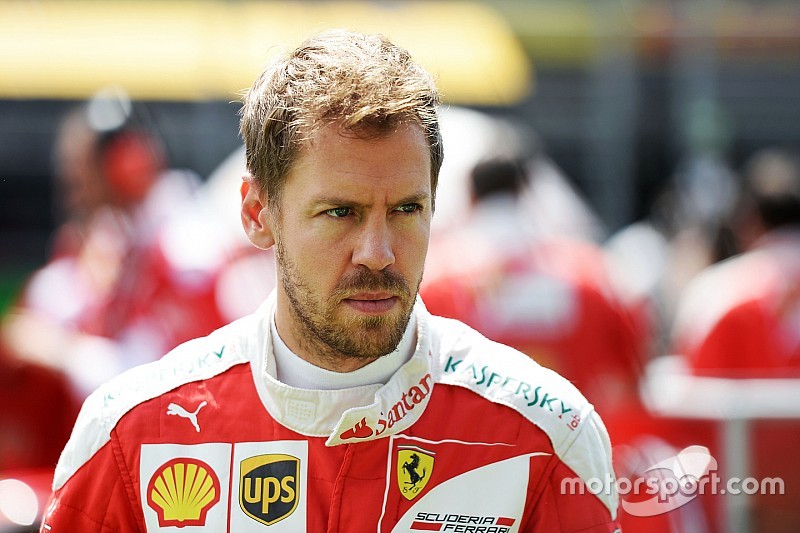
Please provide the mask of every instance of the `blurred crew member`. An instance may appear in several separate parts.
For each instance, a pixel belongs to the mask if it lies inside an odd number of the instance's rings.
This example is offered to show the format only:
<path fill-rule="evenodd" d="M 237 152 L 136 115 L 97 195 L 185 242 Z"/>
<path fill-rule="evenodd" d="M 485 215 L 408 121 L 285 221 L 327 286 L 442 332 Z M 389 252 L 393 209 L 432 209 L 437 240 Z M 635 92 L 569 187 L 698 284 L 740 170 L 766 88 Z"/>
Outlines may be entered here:
<path fill-rule="evenodd" d="M 63 220 L 55 234 L 51 261 L 32 275 L 4 331 L 10 349 L 23 357 L 43 362 L 67 372 L 76 391 L 83 398 L 102 382 L 134 365 L 153 360 L 181 342 L 209 332 L 223 324 L 216 310 L 212 280 L 205 273 L 189 272 L 174 260 L 175 240 L 163 239 L 162 227 L 173 215 L 176 198 L 190 206 L 198 180 L 192 172 L 166 169 L 165 150 L 153 128 L 136 114 L 132 103 L 119 91 L 104 91 L 65 117 L 57 137 L 55 154 L 56 206 Z"/>
<path fill-rule="evenodd" d="M 421 292 L 431 312 L 461 320 L 493 340 L 513 346 L 543 365 L 556 371 L 574 383 L 606 417 L 606 409 L 629 408 L 631 398 L 636 398 L 636 387 L 644 343 L 638 339 L 627 312 L 611 291 L 602 251 L 590 243 L 548 233 L 541 235 L 520 201 L 529 180 L 522 162 L 505 158 L 480 162 L 470 174 L 473 205 L 470 221 L 458 231 L 432 243 L 427 276 Z"/>
<path fill-rule="evenodd" d="M 746 252 L 707 268 L 692 281 L 682 296 L 673 334 L 674 352 L 685 355 L 695 374 L 734 377 L 780 377 L 800 374 L 800 166 L 795 155 L 772 149 L 757 153 L 746 166 L 743 198 L 735 225 L 740 245 Z"/>

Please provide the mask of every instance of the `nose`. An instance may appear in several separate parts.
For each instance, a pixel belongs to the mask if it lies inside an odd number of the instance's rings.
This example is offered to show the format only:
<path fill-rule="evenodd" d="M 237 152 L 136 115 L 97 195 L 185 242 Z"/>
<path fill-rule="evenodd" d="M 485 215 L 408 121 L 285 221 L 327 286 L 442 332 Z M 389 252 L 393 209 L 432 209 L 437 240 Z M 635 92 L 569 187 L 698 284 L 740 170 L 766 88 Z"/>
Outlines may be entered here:
<path fill-rule="evenodd" d="M 393 264 L 395 260 L 392 244 L 391 234 L 386 220 L 376 221 L 365 223 L 358 234 L 353 252 L 352 263 L 357 266 L 363 266 L 374 271 L 379 271 Z"/>

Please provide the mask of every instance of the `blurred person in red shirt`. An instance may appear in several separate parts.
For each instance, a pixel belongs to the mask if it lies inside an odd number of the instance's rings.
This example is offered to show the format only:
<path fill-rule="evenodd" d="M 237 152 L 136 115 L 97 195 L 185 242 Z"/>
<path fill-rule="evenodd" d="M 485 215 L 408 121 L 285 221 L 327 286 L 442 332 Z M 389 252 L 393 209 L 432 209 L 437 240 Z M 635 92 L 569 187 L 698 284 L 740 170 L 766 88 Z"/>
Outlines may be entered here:
<path fill-rule="evenodd" d="M 673 353 L 682 357 L 688 372 L 697 376 L 737 380 L 746 379 L 800 378 L 800 161 L 795 153 L 773 148 L 755 153 L 745 165 L 742 196 L 731 226 L 743 252 L 702 270 L 689 284 L 681 295 L 671 340 Z M 750 420 L 749 433 L 752 442 L 748 461 L 756 478 L 780 477 L 785 484 L 785 495 L 754 495 L 750 505 L 754 523 L 759 531 L 793 531 L 800 519 L 796 504 L 796 495 L 800 489 L 800 462 L 796 458 L 796 444 L 800 436 L 800 423 L 796 420 L 784 419 L 772 420 L 766 411 L 763 417 Z M 779 403 L 783 400 L 776 396 L 774 402 Z"/>
<path fill-rule="evenodd" d="M 83 396 L 102 382 L 133 365 L 152 360 L 184 340 L 208 333 L 222 323 L 214 299 L 213 275 L 204 266 L 181 260 L 180 244 L 164 231 L 169 220 L 185 212 L 174 207 L 176 203 L 193 206 L 200 179 L 190 171 L 168 169 L 165 148 L 143 109 L 136 106 L 120 90 L 105 90 L 65 117 L 55 144 L 56 203 L 63 220 L 54 235 L 51 260 L 31 276 L 2 331 L 8 347 L 18 355 L 65 371 L 79 396 Z"/>
<path fill-rule="evenodd" d="M 514 346 L 542 364 L 558 372 L 578 386 L 603 415 L 626 404 L 631 396 L 636 397 L 636 384 L 645 342 L 639 338 L 627 312 L 613 294 L 607 275 L 604 256 L 599 248 L 588 242 L 540 231 L 520 200 L 528 182 L 525 165 L 514 158 L 486 160 L 476 165 L 471 174 L 473 205 L 469 221 L 460 228 L 433 240 L 421 294 L 432 313 L 459 319 L 496 341 Z"/>
<path fill-rule="evenodd" d="M 735 233 L 743 253 L 709 267 L 695 277 L 682 295 L 672 335 L 673 353 L 684 354 L 694 374 L 736 378 L 800 376 L 800 166 L 796 155 L 774 149 L 756 153 L 745 167 L 743 198 L 734 222 Z"/>

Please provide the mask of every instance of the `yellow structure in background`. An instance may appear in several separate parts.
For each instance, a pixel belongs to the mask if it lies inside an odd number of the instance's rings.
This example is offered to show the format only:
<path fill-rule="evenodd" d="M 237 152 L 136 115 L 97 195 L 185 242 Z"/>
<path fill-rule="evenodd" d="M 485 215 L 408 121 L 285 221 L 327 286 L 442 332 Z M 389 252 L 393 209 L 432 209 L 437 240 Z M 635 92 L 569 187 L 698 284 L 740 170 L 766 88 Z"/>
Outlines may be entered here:
<path fill-rule="evenodd" d="M 315 31 L 330 28 L 344 28 L 373 33 L 383 33 L 408 50 L 436 76 L 446 102 L 476 105 L 508 105 L 519 101 L 529 93 L 532 77 L 528 57 L 504 19 L 484 3 L 449 1 L 388 2 L 311 2 L 122 1 L 99 2 L 50 0 L 33 2 L 21 1 L 0 2 L 0 98 L 86 98 L 103 86 L 119 85 L 135 99 L 180 100 L 236 99 L 239 92 L 250 85 L 279 45 L 293 46 Z"/>

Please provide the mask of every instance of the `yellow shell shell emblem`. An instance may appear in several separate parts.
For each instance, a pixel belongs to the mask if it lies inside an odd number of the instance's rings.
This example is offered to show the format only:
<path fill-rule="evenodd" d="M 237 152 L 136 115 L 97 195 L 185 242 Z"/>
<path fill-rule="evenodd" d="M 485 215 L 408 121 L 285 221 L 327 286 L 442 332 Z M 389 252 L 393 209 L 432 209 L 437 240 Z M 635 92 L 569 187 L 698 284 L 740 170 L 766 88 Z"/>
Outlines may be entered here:
<path fill-rule="evenodd" d="M 217 475 L 209 465 L 195 458 L 179 458 L 171 460 L 158 468 L 150 479 L 147 490 L 147 503 L 157 514 L 160 527 L 174 526 L 179 527 L 205 525 L 207 511 L 220 501 L 220 482 Z"/>

